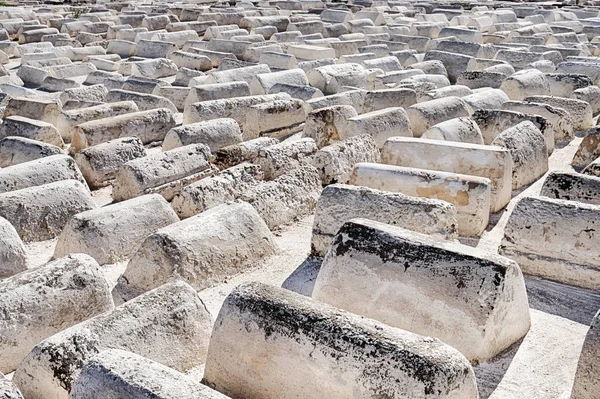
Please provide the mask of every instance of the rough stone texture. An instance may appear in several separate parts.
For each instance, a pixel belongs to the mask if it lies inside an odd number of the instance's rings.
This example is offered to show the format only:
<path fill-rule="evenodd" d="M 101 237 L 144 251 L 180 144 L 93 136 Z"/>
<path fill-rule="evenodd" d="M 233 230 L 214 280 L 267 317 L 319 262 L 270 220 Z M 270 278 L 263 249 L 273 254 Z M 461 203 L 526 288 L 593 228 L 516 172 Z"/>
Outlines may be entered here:
<path fill-rule="evenodd" d="M 57 118 L 57 127 L 64 141 L 71 142 L 76 130 L 76 127 L 80 124 L 100 119 L 122 115 L 139 111 L 138 106 L 132 101 L 125 101 L 121 102 L 116 102 L 71 110 L 64 110 Z"/>
<path fill-rule="evenodd" d="M 129 299 L 163 284 L 173 278 L 184 280 L 199 290 L 210 287 L 227 278 L 241 272 L 263 257 L 275 253 L 274 237 L 257 212 L 248 204 L 241 202 L 230 204 L 224 204 L 210 209 L 200 214 L 158 230 L 146 239 L 131 259 L 116 289 L 123 299 Z"/>
<path fill-rule="evenodd" d="M 90 147 L 88 147 L 75 154 L 74 158 L 76 163 L 84 177 L 90 187 L 95 189 L 109 185 L 110 181 L 114 179 L 117 172 L 121 166 L 131 160 L 147 156 L 146 150 L 138 137 L 124 137 Z"/>
<path fill-rule="evenodd" d="M 414 137 L 419 137 L 429 128 L 441 122 L 455 118 L 460 117 L 470 116 L 470 107 L 465 101 L 458 97 L 451 96 L 416 104 L 411 106 L 406 109 Z"/>
<path fill-rule="evenodd" d="M 491 183 L 490 179 L 466 175 L 398 166 L 362 163 L 358 163 L 355 167 L 349 184 L 359 185 L 386 191 L 397 192 L 412 196 L 436 199 L 446 201 L 454 205 L 457 211 L 458 231 L 461 236 L 480 236 L 488 224 L 489 216 L 491 189 Z"/>
<path fill-rule="evenodd" d="M 244 123 L 244 140 L 257 138 L 261 136 L 265 136 L 281 138 L 303 130 L 304 123 L 306 119 L 306 109 L 303 101 L 298 99 L 286 99 L 269 101 L 251 106 L 246 115 L 246 119 Z"/>
<path fill-rule="evenodd" d="M 350 137 L 341 142 L 335 143 L 322 148 L 313 155 L 311 163 L 319 171 L 321 180 L 323 185 L 348 182 L 355 164 L 361 162 L 379 162 L 380 158 L 380 154 L 378 146 L 372 136 L 368 134 Z"/>
<path fill-rule="evenodd" d="M 217 151 L 213 162 L 222 170 L 234 166 L 243 162 L 254 160 L 258 155 L 259 151 L 263 148 L 279 143 L 278 139 L 267 137 L 261 137 L 256 139 L 245 141 L 237 144 L 224 147 Z"/>
<path fill-rule="evenodd" d="M 291 292 L 257 283 L 239 286 L 226 299 L 215 324 L 205 371 L 204 380 L 207 385 L 235 399 L 258 397 L 265 399 L 277 399 L 289 396 L 307 398 L 370 398 L 383 395 L 388 398 L 448 398 L 457 399 L 477 397 L 476 383 L 470 364 L 459 352 L 435 339 L 420 336 L 342 311 Z M 318 380 L 320 384 L 306 384 Z M 266 375 L 270 378 L 259 378 Z"/>
<path fill-rule="evenodd" d="M 24 117 L 20 116 L 11 116 L 9 117 L 4 117 L 0 135 L 0 137 L 4 138 L 8 136 L 17 136 L 40 141 L 62 148 L 64 144 L 63 140 L 58 130 L 50 123 Z"/>
<path fill-rule="evenodd" d="M 584 101 L 571 98 L 566 98 L 551 96 L 536 95 L 538 96 L 531 96 L 526 98 L 525 101 L 547 104 L 556 107 L 565 109 L 571 115 L 574 130 L 579 131 L 586 131 L 594 126 L 592 111 L 590 104 Z"/>
<path fill-rule="evenodd" d="M 492 358 L 523 337 L 530 328 L 529 309 L 523 276 L 517 264 L 509 259 L 454 242 L 445 241 L 398 227 L 365 219 L 355 219 L 344 224 L 334 239 L 331 249 L 325 257 L 315 284 L 313 298 L 354 313 L 378 320 L 386 324 L 419 334 L 436 337 L 459 350 L 472 362 L 477 363 Z M 413 317 L 417 311 L 420 317 Z"/>
<path fill-rule="evenodd" d="M 82 254 L 75 254 L 64 258 L 58 259 L 43 266 L 0 281 L 0 301 L 2 305 L 2 314 L 0 318 L 0 355 L 2 359 L 0 371 L 5 373 L 14 371 L 26 355 L 41 341 L 73 325 L 114 308 L 108 284 L 100 271 L 98 264 L 89 256 Z"/>
<path fill-rule="evenodd" d="M 28 261 L 24 246 L 22 241 L 14 227 L 5 219 L 0 216 L 0 279 L 8 277 L 26 270 L 28 265 Z"/>
<path fill-rule="evenodd" d="M 54 255 L 55 259 L 71 253 L 84 253 L 90 255 L 101 265 L 129 259 L 148 236 L 161 228 L 179 221 L 178 217 L 163 197 L 157 194 L 150 194 L 108 206 L 83 212 L 73 216 L 66 225 L 61 234 L 55 248 Z"/>
<path fill-rule="evenodd" d="M 536 126 L 529 121 L 525 121 L 504 131 L 496 137 L 492 143 L 494 145 L 506 148 L 510 151 L 513 160 L 512 179 L 512 185 L 513 191 L 534 182 L 548 170 L 548 153 L 544 137 Z"/>
<path fill-rule="evenodd" d="M 252 187 L 244 191 L 240 199 L 249 203 L 256 209 L 269 228 L 273 230 L 293 223 L 313 213 L 321 191 L 321 182 L 318 171 L 310 165 L 302 165 L 291 171 L 282 175 L 271 181 L 267 181 Z"/>
<path fill-rule="evenodd" d="M 176 125 L 172 112 L 167 109 L 154 109 L 152 110 L 136 112 L 86 122 L 78 125 L 74 134 L 71 148 L 76 151 L 79 151 L 86 147 L 98 144 L 121 137 L 134 136 L 139 138 L 145 145 L 155 141 L 163 140 L 168 131 Z"/>
<path fill-rule="evenodd" d="M 567 172 L 550 172 L 547 176 L 541 190 L 540 195 L 551 198 L 575 201 L 596 205 L 600 205 L 600 178 L 595 176 L 589 176 L 584 174 Z"/>
<path fill-rule="evenodd" d="M 94 399 L 100 396 L 105 399 L 120 399 L 125 397 L 129 399 L 146 399 L 150 397 L 154 399 L 226 399 L 227 397 L 209 388 L 192 378 L 173 369 L 133 353 L 116 349 L 110 349 L 101 352 L 87 361 L 74 385 L 69 398 L 74 399 Z"/>
<path fill-rule="evenodd" d="M 346 123 L 346 129 L 338 131 L 340 138 L 345 139 L 349 137 L 367 134 L 372 136 L 379 148 L 383 146 L 386 140 L 391 137 L 398 136 L 403 136 L 412 137 L 411 123 L 406 111 L 399 106 L 394 108 L 388 108 L 359 115 L 348 119 Z"/>
<path fill-rule="evenodd" d="M 2 168 L 47 157 L 64 153 L 62 149 L 56 146 L 43 142 L 21 137 L 6 137 L 0 141 L 0 167 Z"/>
<path fill-rule="evenodd" d="M 176 148 L 172 150 L 132 160 L 122 165 L 116 174 L 113 186 L 113 201 L 120 201 L 133 198 L 150 192 L 173 182 L 180 181 L 181 185 L 188 184 L 212 173 L 212 168 L 208 161 L 211 156 L 209 148 L 203 144 L 194 144 L 188 146 Z M 179 190 L 168 187 L 165 192 L 159 191 L 169 201 Z"/>
<path fill-rule="evenodd" d="M 314 139 L 318 148 L 320 148 L 341 140 L 341 135 L 347 129 L 348 119 L 358 116 L 356 110 L 350 105 L 334 105 L 334 106 L 322 108 L 312 111 L 307 116 L 303 136 Z"/>
<path fill-rule="evenodd" d="M 218 151 L 220 148 L 241 143 L 243 139 L 242 133 L 239 126 L 235 120 L 230 118 L 220 118 L 213 120 L 189 124 L 174 128 L 169 131 L 165 137 L 162 147 L 163 151 L 167 151 L 175 148 L 193 144 L 201 143 L 207 145 L 213 153 Z"/>
<path fill-rule="evenodd" d="M 579 361 L 572 392 L 571 399 L 593 399 L 600 390 L 599 381 L 600 367 L 597 361 L 600 355 L 600 311 L 594 316 L 584 342 Z"/>
<path fill-rule="evenodd" d="M 382 163 L 400 166 L 457 173 L 488 178 L 492 182 L 490 212 L 497 212 L 509 203 L 511 196 L 513 162 L 509 150 L 494 146 L 490 146 L 439 141 L 411 138 L 395 137 L 388 140 L 382 150 Z"/>
<path fill-rule="evenodd" d="M 4 193 L 8 192 L 64 180 L 77 180 L 85 185 L 85 181 L 74 160 L 65 154 L 60 155 L 55 155 L 31 161 L 0 169 L 0 193 Z"/>
<path fill-rule="evenodd" d="M 527 114 L 519 112 L 494 109 L 496 110 L 479 110 L 475 111 L 472 117 L 479 127 L 482 135 L 484 144 L 490 145 L 496 137 L 505 130 L 518 124 L 524 121 L 530 121 L 537 127 L 544 136 L 549 153 L 554 150 L 555 142 L 554 129 L 550 122 L 542 116 L 531 114 Z"/>
<path fill-rule="evenodd" d="M 36 99 L 21 97 L 14 97 L 9 100 L 4 111 L 3 119 L 10 116 L 20 116 L 49 123 L 56 126 L 57 118 L 61 111 L 61 105 L 58 99 L 54 100 L 44 99 Z"/>
<path fill-rule="evenodd" d="M 252 106 L 266 102 L 278 100 L 288 100 L 292 98 L 286 93 L 279 93 L 277 94 L 240 97 L 228 99 L 221 99 L 194 103 L 185 109 L 183 116 L 183 123 L 187 124 L 220 118 L 231 118 L 237 121 L 242 131 L 245 132 L 246 115 Z"/>
<path fill-rule="evenodd" d="M 600 216 L 600 206 L 558 199 L 526 197 L 517 202 L 508 220 L 499 252 L 518 262 L 524 273 L 531 274 L 568 284 L 598 290 L 600 286 L 599 236 L 595 230 Z"/>
<path fill-rule="evenodd" d="M 130 351 L 182 372 L 185 372 L 205 362 L 212 325 L 211 316 L 193 288 L 183 282 L 173 282 L 164 285 L 110 311 L 67 329 L 37 344 L 18 367 L 13 380 L 27 399 L 46 399 L 50 397 L 58 399 L 67 399 L 80 372 L 86 361 L 106 349 L 118 349 Z"/>
<path fill-rule="evenodd" d="M 502 106 L 503 109 L 513 111 L 542 116 L 547 119 L 553 128 L 555 141 L 570 140 L 573 136 L 573 124 L 572 119 L 568 112 L 565 109 L 542 103 L 511 101 L 507 101 Z"/>
<path fill-rule="evenodd" d="M 482 133 L 474 120 L 466 117 L 461 117 L 448 120 L 437 124 L 425 131 L 421 137 L 425 139 L 440 140 L 477 144 L 484 144 Z"/>
<path fill-rule="evenodd" d="M 4 399 L 24 399 L 21 393 L 15 385 L 0 372 L 0 396 Z"/>
<path fill-rule="evenodd" d="M 586 167 L 600 156 L 600 127 L 594 127 L 588 131 L 579 146 L 572 160 L 571 165 L 576 168 L 584 168 Z"/>
<path fill-rule="evenodd" d="M 544 73 L 535 69 L 526 69 L 513 74 L 502 82 L 500 89 L 505 92 L 510 99 L 521 101 L 527 97 L 537 95 L 548 96 L 551 94 L 550 85 Z"/>
<path fill-rule="evenodd" d="M 64 180 L 39 186 L 31 187 L 0 194 L 0 216 L 8 220 L 15 228 L 21 239 L 25 242 L 48 240 L 58 236 L 72 215 L 97 207 L 87 188 L 77 180 Z"/>
<path fill-rule="evenodd" d="M 263 148 L 259 149 L 257 157 L 252 162 L 261 166 L 266 180 L 271 180 L 276 178 L 287 172 L 295 169 L 299 166 L 305 163 L 310 163 L 310 157 L 318 150 L 314 140 L 310 138 L 304 138 L 296 141 L 284 142 Z"/>
<path fill-rule="evenodd" d="M 331 245 L 334 237 L 345 222 L 357 216 L 368 219 L 397 226 L 442 238 L 456 238 L 457 221 L 454 206 L 444 201 L 409 196 L 399 193 L 395 193 L 358 186 L 335 184 L 323 189 L 316 208 L 311 241 L 312 253 L 323 257 Z"/>
<path fill-rule="evenodd" d="M 184 218 L 192 216 L 202 212 L 208 209 L 239 198 L 243 193 L 251 187 L 258 184 L 263 178 L 263 174 L 260 166 L 245 162 L 229 168 L 225 169 L 213 176 L 202 179 L 199 181 L 186 186 L 173 199 L 171 203 L 173 208 L 177 213 L 179 217 Z"/>

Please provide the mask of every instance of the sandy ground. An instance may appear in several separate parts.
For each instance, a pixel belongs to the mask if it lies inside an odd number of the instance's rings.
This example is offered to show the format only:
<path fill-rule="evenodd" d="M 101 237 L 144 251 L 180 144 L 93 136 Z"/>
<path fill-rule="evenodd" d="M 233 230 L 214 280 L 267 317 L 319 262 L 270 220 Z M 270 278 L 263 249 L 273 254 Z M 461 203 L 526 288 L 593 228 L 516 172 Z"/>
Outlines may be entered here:
<path fill-rule="evenodd" d="M 580 351 L 591 318 L 600 305 L 600 293 L 593 292 L 535 278 L 528 277 L 526 281 L 530 299 L 532 328 L 524 339 L 496 358 L 475 367 L 481 398 L 500 399 L 526 398 L 531 399 L 560 399 L 569 397 Z M 240 283 L 251 281 L 259 281 L 310 296 L 320 265 L 320 259 L 309 257 L 311 232 L 313 217 L 308 217 L 276 234 L 276 241 L 279 248 L 278 254 L 260 262 L 243 274 L 230 278 L 218 285 L 198 293 L 215 318 L 226 296 Z M 516 200 L 526 195 L 538 195 L 543 182 L 543 178 L 516 195 L 505 210 L 492 216 L 492 222 L 480 240 L 460 240 L 466 244 L 475 246 L 495 253 L 502 238 L 504 226 Z M 56 240 L 33 243 L 26 246 L 32 268 L 51 260 Z M 550 158 L 550 170 L 572 170 L 568 164 L 582 139 L 577 137 L 566 147 L 557 149 Z M 113 286 L 126 267 L 126 262 L 102 267 L 107 279 Z M 99 207 L 110 203 L 111 188 L 109 187 L 93 192 Z M 201 367 L 190 373 L 200 378 L 203 371 Z M 152 148 L 149 152 L 160 151 Z"/>

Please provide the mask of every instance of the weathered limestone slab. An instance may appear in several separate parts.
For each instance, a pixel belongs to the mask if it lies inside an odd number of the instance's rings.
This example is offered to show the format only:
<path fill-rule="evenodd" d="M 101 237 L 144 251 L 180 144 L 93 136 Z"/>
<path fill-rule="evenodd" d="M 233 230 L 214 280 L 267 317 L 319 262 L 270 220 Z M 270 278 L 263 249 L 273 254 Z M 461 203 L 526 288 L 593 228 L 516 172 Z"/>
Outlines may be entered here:
<path fill-rule="evenodd" d="M 314 111 L 323 108 L 338 105 L 349 105 L 355 108 L 355 110 L 362 110 L 366 97 L 365 90 L 355 89 L 357 90 L 351 90 L 335 94 L 309 100 L 305 103 Z"/>
<path fill-rule="evenodd" d="M 270 68 L 266 65 L 262 64 L 247 66 L 233 69 L 216 71 L 212 73 L 206 83 L 223 83 L 243 81 L 250 85 L 256 75 L 260 74 L 269 73 L 271 72 Z"/>
<path fill-rule="evenodd" d="M 570 399 L 593 399 L 600 388 L 598 376 L 600 371 L 597 360 L 600 355 L 600 311 L 594 316 L 584 342 L 580 356 L 572 392 Z"/>
<path fill-rule="evenodd" d="M 592 85 L 586 87 L 574 90 L 571 97 L 589 103 L 591 108 L 594 115 L 598 114 L 600 111 L 600 87 Z"/>
<path fill-rule="evenodd" d="M 473 113 L 472 118 L 477 124 L 480 129 L 483 138 L 484 144 L 491 144 L 496 137 L 505 130 L 516 125 L 521 122 L 526 121 L 532 122 L 540 131 L 544 136 L 549 153 L 553 152 L 555 143 L 553 127 L 547 119 L 542 116 L 498 109 L 492 110 L 478 110 Z"/>
<path fill-rule="evenodd" d="M 165 108 L 174 113 L 178 112 L 177 108 L 171 101 L 166 98 L 153 94 L 139 93 L 131 91 L 116 89 L 108 91 L 106 102 L 113 102 L 134 101 L 138 107 L 140 111 L 148 111 L 148 110 Z"/>
<path fill-rule="evenodd" d="M 251 96 L 205 101 L 194 103 L 185 108 L 183 115 L 183 124 L 189 124 L 219 118 L 231 118 L 236 120 L 240 126 L 243 133 L 244 131 L 246 116 L 252 106 L 270 101 L 283 100 L 288 100 L 292 98 L 286 93 L 279 93 L 277 94 Z"/>
<path fill-rule="evenodd" d="M 449 81 L 453 84 L 455 84 L 458 78 L 463 72 L 467 71 L 469 62 L 473 57 L 467 55 L 434 50 L 433 50 L 425 52 L 424 61 L 437 60 L 442 62 L 448 73 Z"/>
<path fill-rule="evenodd" d="M 309 85 L 309 81 L 305 72 L 302 69 L 296 68 L 277 72 L 265 73 L 261 73 L 256 75 L 250 84 L 251 90 L 253 95 L 267 94 L 270 93 L 270 89 L 276 84 L 283 83 L 300 86 L 305 86 Z"/>
<path fill-rule="evenodd" d="M 10 136 L 22 137 L 43 142 L 62 148 L 64 143 L 58 130 L 52 124 L 38 120 L 20 116 L 9 116 L 3 118 L 0 137 L 4 138 Z"/>
<path fill-rule="evenodd" d="M 100 391 L 104 399 L 118 399 L 124 397 L 131 399 L 147 399 L 149 394 L 156 399 L 227 399 L 227 397 L 211 389 L 190 377 L 164 365 L 133 353 L 116 349 L 107 349 L 86 361 L 70 393 L 69 399 L 95 399 Z"/>
<path fill-rule="evenodd" d="M 11 191 L 18 190 L 64 180 L 76 180 L 85 184 L 85 181 L 74 160 L 65 154 L 61 154 L 42 158 L 35 160 L 26 162 L 0 169 L 0 193 L 5 193 Z"/>
<path fill-rule="evenodd" d="M 422 134 L 421 138 L 426 139 L 460 142 L 475 144 L 484 144 L 482 134 L 477 124 L 473 119 L 466 117 L 460 117 L 441 122 L 431 127 Z"/>
<path fill-rule="evenodd" d="M 568 60 L 557 65 L 556 73 L 570 73 L 577 74 L 581 74 L 586 76 L 590 78 L 592 82 L 596 85 L 600 82 L 600 72 L 598 69 L 598 62 L 592 62 L 570 61 Z"/>
<path fill-rule="evenodd" d="M 568 98 L 572 98 L 575 90 L 587 87 L 593 84 L 591 80 L 586 76 L 582 74 L 564 74 L 557 73 L 553 74 L 549 74 L 546 76 L 550 86 L 552 96 Z"/>
<path fill-rule="evenodd" d="M 259 151 L 263 148 L 279 143 L 279 140 L 271 137 L 261 137 L 256 139 L 241 142 L 241 143 L 224 147 L 217 151 L 213 163 L 222 170 L 246 161 L 253 161 L 258 155 Z"/>
<path fill-rule="evenodd" d="M 310 158 L 317 150 L 314 140 L 310 138 L 304 138 L 296 141 L 284 142 L 260 149 L 257 156 L 252 162 L 260 166 L 264 174 L 265 180 L 271 180 L 287 172 L 296 168 L 302 164 L 310 162 Z"/>
<path fill-rule="evenodd" d="M 538 115 L 546 118 L 553 128 L 555 141 L 570 140 L 573 136 L 573 125 L 572 118 L 565 109 L 553 106 L 543 103 L 526 102 L 516 101 L 507 101 L 502 105 L 502 109 L 511 111 L 520 112 L 527 114 Z"/>
<path fill-rule="evenodd" d="M 126 260 L 131 257 L 146 238 L 157 230 L 180 220 L 163 197 L 157 194 L 150 194 L 111 205 L 87 211 L 74 215 L 65 226 L 57 242 L 54 253 L 54 259 L 73 253 L 84 253 L 90 255 L 101 265 Z"/>
<path fill-rule="evenodd" d="M 0 168 L 16 165 L 22 163 L 27 162 L 54 155 L 64 154 L 64 151 L 60 148 L 44 142 L 29 139 L 21 137 L 6 137 L 0 141 Z"/>
<path fill-rule="evenodd" d="M 540 195 L 551 198 L 575 201 L 596 205 L 600 205 L 600 178 L 595 176 L 591 176 L 583 174 L 571 172 L 550 172 L 545 179 L 544 184 L 541 190 Z"/>
<path fill-rule="evenodd" d="M 432 100 L 410 106 L 406 110 L 409 118 L 412 131 L 414 137 L 419 137 L 429 128 L 441 122 L 459 117 L 466 117 L 470 116 L 470 107 L 462 98 L 452 96 Z"/>
<path fill-rule="evenodd" d="M 138 137 L 145 144 L 157 141 L 163 140 L 168 131 L 176 125 L 173 114 L 170 110 L 163 108 L 145 111 L 135 112 L 86 122 L 78 125 L 73 136 L 72 147 L 75 151 L 79 151 L 84 148 L 102 143 L 122 137 Z"/>
<path fill-rule="evenodd" d="M 355 165 L 350 184 L 388 191 L 401 193 L 412 196 L 444 200 L 456 206 L 458 225 L 458 231 L 461 236 L 480 236 L 488 224 L 489 217 L 491 190 L 491 181 L 485 178 L 468 175 L 388 165 L 361 163 Z"/>
<path fill-rule="evenodd" d="M 600 263 L 598 254 L 600 250 L 596 228 L 600 213 L 600 206 L 558 199 L 526 197 L 517 202 L 508 220 L 499 252 L 519 263 L 524 273 L 531 274 L 568 284 L 593 289 L 600 289 Z"/>
<path fill-rule="evenodd" d="M 412 197 L 399 193 L 395 193 L 373 189 L 365 187 L 340 184 L 334 184 L 324 188 L 317 204 L 312 232 L 311 248 L 313 254 L 323 257 L 331 245 L 335 236 L 344 223 L 357 216 L 379 222 L 391 224 L 425 234 L 429 234 L 441 238 L 456 238 L 456 212 L 453 205 L 440 200 Z"/>
<path fill-rule="evenodd" d="M 43 266 L 0 281 L 0 299 L 2 303 L 3 313 L 0 326 L 1 339 L 0 344 L 0 353 L 2 357 L 1 371 L 5 373 L 14 371 L 26 355 L 41 341 L 73 325 L 114 308 L 109 286 L 99 269 L 98 264 L 89 256 L 82 254 L 76 254 L 50 262 Z"/>
<path fill-rule="evenodd" d="M 380 154 L 378 146 L 374 140 L 369 134 L 350 137 L 341 142 L 337 142 L 322 148 L 313 155 L 311 163 L 319 172 L 323 185 L 335 183 L 348 183 L 355 164 L 361 162 L 379 162 Z"/>
<path fill-rule="evenodd" d="M 63 105 L 69 101 L 92 102 L 104 102 L 106 98 L 106 94 L 108 93 L 108 89 L 102 84 L 96 84 L 98 85 L 86 86 L 79 88 L 67 89 L 62 92 L 59 98 Z"/>
<path fill-rule="evenodd" d="M 391 398 L 477 398 L 476 382 L 470 364 L 459 352 L 435 339 L 423 337 L 345 312 L 289 291 L 257 283 L 250 283 L 238 287 L 227 297 L 215 323 L 204 376 L 205 384 L 233 398 L 259 397 L 266 399 L 284 398 L 290 391 L 303 398 L 325 397 L 335 399 L 354 397 L 373 397 L 383 394 Z M 305 384 L 320 378 L 321 384 Z M 255 378 L 260 374 L 270 378 Z"/>
<path fill-rule="evenodd" d="M 122 165 L 116 173 L 112 195 L 114 201 L 121 201 L 133 198 L 144 194 L 156 192 L 162 195 L 168 200 L 172 199 L 182 186 L 214 173 L 214 169 L 209 162 L 211 155 L 210 150 L 205 144 L 194 144 L 132 160 Z"/>
<path fill-rule="evenodd" d="M 0 395 L 5 399 L 24 399 L 21 393 L 15 385 L 10 380 L 0 373 Z"/>
<path fill-rule="evenodd" d="M 249 203 L 255 208 L 270 229 L 274 230 L 293 223 L 313 213 L 321 191 L 322 185 L 318 171 L 310 165 L 301 165 L 271 181 L 266 181 L 252 186 L 242 193 L 240 199 Z"/>
<path fill-rule="evenodd" d="M 491 180 L 491 203 L 490 212 L 497 212 L 507 205 L 511 198 L 512 186 L 512 172 L 513 162 L 509 150 L 493 146 L 448 142 L 433 140 L 411 138 L 393 137 L 388 140 L 382 150 L 382 163 L 399 166 L 448 172 L 484 177 Z"/>
<path fill-rule="evenodd" d="M 77 125 L 91 121 L 140 111 L 138 107 L 133 101 L 124 101 L 122 102 L 116 102 L 88 107 L 78 109 L 63 111 L 57 118 L 57 128 L 66 142 L 70 142 L 75 132 Z"/>
<path fill-rule="evenodd" d="M 345 139 L 354 136 L 368 134 L 372 136 L 379 148 L 381 148 L 389 137 L 400 136 L 412 137 L 411 122 L 407 113 L 404 108 L 398 107 L 393 108 L 388 108 L 363 114 L 353 117 L 347 119 L 346 125 L 346 129 L 338 131 L 340 138 Z"/>
<path fill-rule="evenodd" d="M 509 259 L 454 242 L 446 241 L 399 227 L 365 219 L 355 219 L 345 224 L 333 240 L 332 248 L 325 257 L 315 284 L 313 298 L 343 309 L 416 333 L 437 338 L 461 351 L 469 360 L 476 363 L 492 358 L 523 337 L 530 328 L 529 309 L 523 276 L 517 264 Z M 423 317 L 413 317 L 416 311 Z"/>
<path fill-rule="evenodd" d="M 198 102 L 230 98 L 250 96 L 250 88 L 247 82 L 243 81 L 233 81 L 235 82 L 220 83 L 199 85 L 192 88 L 186 100 L 186 107 Z"/>
<path fill-rule="evenodd" d="M 594 126 L 592 110 L 589 104 L 584 101 L 571 98 L 565 98 L 553 96 L 548 96 L 539 95 L 535 96 L 526 97 L 525 101 L 547 104 L 556 107 L 565 109 L 571 116 L 573 123 L 573 129 L 581 131 L 586 131 Z"/>
<path fill-rule="evenodd" d="M 596 159 L 583 169 L 581 172 L 582 173 L 587 175 L 600 177 L 600 159 Z"/>
<path fill-rule="evenodd" d="M 59 235 L 71 216 L 89 209 L 94 209 L 96 205 L 87 188 L 77 180 L 63 180 L 52 183 L 21 189 L 0 194 L 0 216 L 5 218 L 13 225 L 24 242 L 39 241 L 51 239 Z"/>
<path fill-rule="evenodd" d="M 276 250 L 273 236 L 255 209 L 243 201 L 230 204 L 225 204 L 209 209 L 202 213 L 161 229 L 150 235 L 143 243 L 130 261 L 116 289 L 119 295 L 126 300 L 159 286 L 174 278 L 186 281 L 199 290 L 213 286 L 228 277 L 240 273 L 265 256 L 274 254 Z"/>
<path fill-rule="evenodd" d="M 212 152 L 217 152 L 220 148 L 237 144 L 242 142 L 242 134 L 238 124 L 234 119 L 228 118 L 221 118 L 212 120 L 184 125 L 171 129 L 165 137 L 162 147 L 163 151 L 192 144 L 202 143 L 208 146 Z"/>
<path fill-rule="evenodd" d="M 492 143 L 492 145 L 503 147 L 509 150 L 513 160 L 512 177 L 512 189 L 515 190 L 533 182 L 548 171 L 548 153 L 544 137 L 538 128 L 531 121 L 524 121 L 506 130 L 497 136 Z"/>
<path fill-rule="evenodd" d="M 82 368 L 87 360 L 106 349 L 120 349 L 130 351 L 182 372 L 185 372 L 205 362 L 212 324 L 211 316 L 193 288 L 181 281 L 166 284 L 114 309 L 56 334 L 36 345 L 19 366 L 14 376 L 13 380 L 26 398 L 39 399 L 51 397 L 59 399 L 67 399 Z"/>
<path fill-rule="evenodd" d="M 12 276 L 23 271 L 27 270 L 28 260 L 22 241 L 14 227 L 5 219 L 0 216 L 0 279 Z"/>
<path fill-rule="evenodd" d="M 287 136 L 293 133 L 301 131 L 306 118 L 306 111 L 304 101 L 297 99 L 287 99 L 283 100 L 275 100 L 262 103 L 251 106 L 246 115 L 246 120 L 244 124 L 244 139 L 253 139 L 262 136 L 267 136 L 279 138 Z"/>
<path fill-rule="evenodd" d="M 333 105 L 335 106 L 326 107 L 314 110 L 307 115 L 303 132 L 303 136 L 314 139 L 318 148 L 320 148 L 341 140 L 341 134 L 346 131 L 349 119 L 358 115 L 355 109 L 350 105 Z"/>
<path fill-rule="evenodd" d="M 146 151 L 140 139 L 136 137 L 124 137 L 86 148 L 75 154 L 74 158 L 83 176 L 91 188 L 99 188 L 108 185 L 110 181 L 114 179 L 117 172 L 123 164 L 131 160 L 147 156 Z"/>
<path fill-rule="evenodd" d="M 208 209 L 234 200 L 242 196 L 243 193 L 251 187 L 258 184 L 263 178 L 263 174 L 260 166 L 244 162 L 223 170 L 215 175 L 183 187 L 181 191 L 172 200 L 171 205 L 180 218 L 184 218 L 191 217 Z"/>
<path fill-rule="evenodd" d="M 37 98 L 37 99 L 21 97 L 14 97 L 9 99 L 9 101 L 5 108 L 3 118 L 11 116 L 20 116 L 32 119 L 49 123 L 56 126 L 57 118 L 61 111 L 61 105 L 59 99 L 53 100 L 43 99 Z"/>
<path fill-rule="evenodd" d="M 142 61 L 136 61 L 131 63 L 131 75 L 141 76 L 148 78 L 162 78 L 176 75 L 178 68 L 174 62 L 165 58 L 158 58 L 156 59 L 150 59 Z M 121 64 L 122 67 L 125 64 Z"/>
<path fill-rule="evenodd" d="M 580 144 L 578 149 L 573 158 L 571 163 L 573 167 L 580 168 L 585 168 L 600 156 L 600 128 L 595 127 L 589 130 Z"/>
<path fill-rule="evenodd" d="M 527 97 L 539 95 L 546 96 L 551 95 L 550 85 L 544 73 L 534 69 L 527 69 L 515 73 L 503 81 L 500 87 L 507 95 L 512 100 L 522 101 Z"/>

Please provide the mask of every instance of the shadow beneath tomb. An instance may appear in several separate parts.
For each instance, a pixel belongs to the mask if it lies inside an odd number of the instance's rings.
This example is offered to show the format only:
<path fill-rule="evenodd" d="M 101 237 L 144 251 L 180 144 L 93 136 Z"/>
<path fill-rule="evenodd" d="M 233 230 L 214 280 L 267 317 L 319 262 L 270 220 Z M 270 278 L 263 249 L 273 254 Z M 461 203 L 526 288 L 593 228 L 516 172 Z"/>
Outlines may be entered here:
<path fill-rule="evenodd" d="M 502 380 L 519 348 L 523 340 L 522 338 L 521 340 L 515 343 L 502 353 L 491 359 L 479 365 L 473 366 L 473 369 L 476 377 L 479 394 L 479 399 L 486 399 L 490 397 Z"/>
<path fill-rule="evenodd" d="M 308 256 L 302 263 L 282 284 L 282 288 L 287 289 L 306 296 L 312 296 L 313 288 L 323 260 L 323 258 L 314 256 Z"/>
<path fill-rule="evenodd" d="M 562 317 L 581 324 L 588 325 L 590 324 L 594 315 L 600 308 L 600 291 L 588 289 L 568 285 L 525 274 L 525 281 L 529 302 L 530 308 L 535 309 L 550 314 Z"/>

